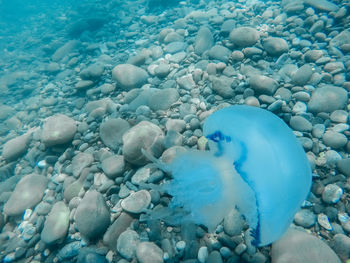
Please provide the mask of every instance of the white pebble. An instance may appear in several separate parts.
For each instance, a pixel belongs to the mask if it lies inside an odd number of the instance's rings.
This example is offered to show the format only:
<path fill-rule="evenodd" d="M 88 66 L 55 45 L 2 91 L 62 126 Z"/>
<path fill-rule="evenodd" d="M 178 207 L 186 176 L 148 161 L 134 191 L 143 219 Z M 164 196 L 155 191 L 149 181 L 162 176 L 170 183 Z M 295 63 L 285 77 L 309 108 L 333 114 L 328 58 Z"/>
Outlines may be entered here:
<path fill-rule="evenodd" d="M 200 248 L 198 252 L 198 257 L 197 257 L 199 262 L 201 263 L 205 263 L 208 257 L 208 248 L 204 246 Z"/>

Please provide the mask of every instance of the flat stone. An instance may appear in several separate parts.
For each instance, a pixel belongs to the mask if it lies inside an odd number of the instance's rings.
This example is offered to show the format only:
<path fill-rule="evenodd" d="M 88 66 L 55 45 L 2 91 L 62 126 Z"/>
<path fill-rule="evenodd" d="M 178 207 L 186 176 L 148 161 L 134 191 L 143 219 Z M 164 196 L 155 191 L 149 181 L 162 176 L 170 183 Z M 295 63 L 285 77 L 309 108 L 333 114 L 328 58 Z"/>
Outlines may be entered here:
<path fill-rule="evenodd" d="M 231 42 L 240 47 L 245 47 L 252 46 L 258 42 L 260 38 L 259 32 L 255 29 L 250 27 L 239 27 L 232 30 L 229 36 Z"/>
<path fill-rule="evenodd" d="M 304 132 L 310 132 L 312 129 L 312 125 L 308 120 L 301 116 L 292 116 L 290 120 L 290 125 L 294 130 Z"/>
<path fill-rule="evenodd" d="M 111 250 L 117 250 L 117 241 L 121 233 L 123 233 L 130 225 L 133 220 L 133 216 L 132 218 L 128 213 L 122 212 L 120 215 L 107 230 L 104 235 L 103 238 L 103 243 L 107 245 Z"/>
<path fill-rule="evenodd" d="M 30 139 L 30 134 L 24 134 L 8 141 L 3 145 L 2 157 L 8 161 L 11 161 L 15 160 L 25 153 L 28 147 L 28 143 Z"/>
<path fill-rule="evenodd" d="M 48 181 L 46 177 L 42 175 L 30 174 L 23 177 L 17 184 L 9 199 L 6 203 L 4 207 L 4 213 L 10 216 L 15 216 L 20 215 L 27 209 L 33 207 L 40 202 L 44 194 Z"/>
<path fill-rule="evenodd" d="M 241 215 L 236 209 L 232 209 L 229 214 L 224 217 L 224 225 L 223 223 L 225 233 L 231 236 L 238 235 L 240 235 L 243 230 L 244 225 L 244 221 Z"/>
<path fill-rule="evenodd" d="M 120 234 L 118 238 L 117 245 L 117 250 L 121 256 L 129 260 L 133 259 L 133 258 L 136 254 L 136 250 L 140 240 L 138 233 L 135 231 L 129 229 Z"/>
<path fill-rule="evenodd" d="M 348 97 L 348 94 L 346 90 L 340 87 L 335 86 L 331 85 L 324 85 L 317 88 L 313 91 L 310 101 L 308 103 L 308 108 L 310 112 L 314 113 L 325 112 L 329 113 L 339 109 L 343 109 L 346 105 Z M 328 99 L 332 97 L 332 100 Z"/>
<path fill-rule="evenodd" d="M 58 201 L 60 202 L 55 203 L 50 212 L 46 218 L 45 222 L 44 227 L 41 233 L 41 240 L 48 245 L 52 245 L 60 242 L 66 237 L 69 225 L 69 221 L 70 211 L 63 201 Z"/>
<path fill-rule="evenodd" d="M 262 75 L 252 75 L 249 80 L 250 87 L 260 94 L 264 94 L 273 95 L 276 90 L 277 90 L 278 86 L 278 85 L 277 81 L 269 77 Z"/>
<path fill-rule="evenodd" d="M 263 46 L 267 53 L 272 56 L 279 56 L 289 50 L 288 44 L 285 39 L 274 37 L 267 37 L 263 42 Z"/>
<path fill-rule="evenodd" d="M 77 130 L 76 122 L 71 118 L 67 116 L 62 114 L 58 114 L 50 117 L 45 120 L 42 130 L 41 139 L 44 144 L 49 147 L 52 146 L 64 144 L 70 142 L 73 138 Z"/>
<path fill-rule="evenodd" d="M 151 196 L 148 191 L 144 190 L 139 191 L 131 194 L 121 202 L 121 205 L 124 210 L 131 213 L 140 213 L 144 211 L 148 207 L 151 202 Z"/>
<path fill-rule="evenodd" d="M 311 210 L 307 209 L 301 209 L 296 213 L 294 217 L 294 222 L 298 225 L 307 228 L 312 227 L 316 222 L 316 216 Z"/>
<path fill-rule="evenodd" d="M 332 249 L 324 242 L 308 233 L 304 232 L 294 229 L 290 228 L 284 236 L 279 240 L 273 243 L 271 253 L 272 262 L 277 263 L 294 262 L 294 263 L 317 262 L 325 262 L 342 263 L 338 257 Z"/>
<path fill-rule="evenodd" d="M 164 134 L 162 130 L 156 125 L 150 122 L 146 121 L 142 121 L 127 131 L 123 136 L 123 153 L 125 160 L 133 164 L 138 165 L 142 165 L 150 161 L 142 154 L 141 149 L 148 151 L 156 157 L 156 158 L 160 156 L 163 150 L 164 142 Z"/>
<path fill-rule="evenodd" d="M 347 142 L 348 141 L 346 136 L 343 134 L 329 130 L 324 133 L 322 138 L 325 145 L 329 146 L 335 149 L 339 149 L 345 146 Z"/>
<path fill-rule="evenodd" d="M 292 75 L 292 80 L 294 84 L 302 86 L 308 83 L 313 73 L 312 67 L 308 64 L 306 64 L 302 66 Z"/>
<path fill-rule="evenodd" d="M 140 263 L 163 263 L 163 252 L 156 244 L 149 242 L 142 242 L 138 244 L 136 253 L 137 259 L 138 259 Z"/>
<path fill-rule="evenodd" d="M 114 150 L 118 149 L 119 145 L 120 147 L 122 143 L 122 137 L 125 132 L 130 129 L 130 125 L 126 120 L 119 118 L 111 118 L 101 124 L 100 126 L 100 130 L 99 134 L 101 139 L 104 144 Z"/>
<path fill-rule="evenodd" d="M 210 49 L 208 52 L 209 57 L 214 60 L 218 60 L 218 61 L 227 63 L 229 60 L 231 53 L 231 51 L 227 48 L 223 46 L 219 45 L 216 45 L 211 48 Z"/>
<path fill-rule="evenodd" d="M 205 26 L 204 26 L 199 29 L 199 30 L 196 37 L 194 46 L 194 50 L 197 55 L 201 55 L 206 51 L 210 49 L 214 44 L 214 39 L 212 34 L 209 28 Z"/>
<path fill-rule="evenodd" d="M 129 90 L 133 89 L 134 88 L 139 88 L 143 85 L 147 83 L 148 75 L 148 73 L 143 69 L 139 67 L 135 66 L 131 64 L 120 64 L 113 68 L 112 73 L 112 77 L 122 89 Z"/>
<path fill-rule="evenodd" d="M 322 200 L 327 203 L 329 204 L 333 204 L 338 202 L 343 194 L 344 193 L 342 188 L 335 184 L 328 184 L 324 189 L 323 193 L 322 194 Z"/>
<path fill-rule="evenodd" d="M 335 111 L 331 113 L 330 117 L 331 121 L 339 123 L 347 123 L 349 119 L 349 113 L 347 111 L 343 110 L 335 110 Z"/>
<path fill-rule="evenodd" d="M 329 1 L 325 0 L 304 0 L 304 2 L 319 10 L 324 11 L 330 12 L 335 11 L 336 11 L 340 8 L 337 5 Z"/>
<path fill-rule="evenodd" d="M 91 190 L 86 193 L 84 197 L 78 206 L 75 215 L 75 220 L 76 226 L 82 236 L 90 240 L 94 240 L 104 234 L 108 227 L 110 223 L 110 214 L 105 201 L 103 197 L 100 193 L 95 190 Z"/>
<path fill-rule="evenodd" d="M 337 167 L 340 171 L 342 173 L 348 177 L 350 176 L 350 158 L 346 158 L 348 159 L 344 159 L 337 161 Z"/>
<path fill-rule="evenodd" d="M 124 158 L 122 155 L 113 155 L 103 160 L 101 164 L 103 170 L 106 175 L 111 179 L 113 179 L 119 176 L 123 175 L 125 169 L 125 165 Z"/>

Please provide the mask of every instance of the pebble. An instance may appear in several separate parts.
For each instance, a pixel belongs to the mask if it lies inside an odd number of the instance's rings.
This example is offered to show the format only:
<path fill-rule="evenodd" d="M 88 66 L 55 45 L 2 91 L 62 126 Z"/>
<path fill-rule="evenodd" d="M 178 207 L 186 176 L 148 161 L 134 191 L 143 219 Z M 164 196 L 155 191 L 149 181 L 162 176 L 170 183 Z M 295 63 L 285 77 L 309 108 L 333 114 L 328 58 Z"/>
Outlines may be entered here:
<path fill-rule="evenodd" d="M 71 141 L 76 133 L 77 129 L 75 121 L 71 118 L 65 115 L 61 114 L 57 114 L 46 119 L 43 126 L 41 135 L 41 139 L 44 144 L 49 147 L 53 146 L 67 143 Z"/>
<path fill-rule="evenodd" d="M 27 209 L 33 207 L 40 202 L 43 196 L 47 186 L 48 182 L 47 178 L 45 176 L 36 174 L 30 174 L 23 177 L 17 184 L 15 188 L 10 197 L 6 203 L 3 209 L 4 213 L 10 216 L 15 216 L 20 215 Z"/>
<path fill-rule="evenodd" d="M 24 134 L 26 135 L 19 136 L 6 142 L 3 146 L 2 155 L 2 157 L 8 161 L 12 161 L 15 160 L 25 153 L 28 147 L 28 144 L 30 140 L 30 134 Z"/>
<path fill-rule="evenodd" d="M 137 247 L 136 256 L 140 263 L 163 263 L 163 252 L 158 246 L 153 243 L 149 242 L 141 242 Z"/>
<path fill-rule="evenodd" d="M 328 184 L 324 189 L 323 193 L 322 194 L 322 200 L 327 203 L 329 204 L 336 203 L 339 201 L 343 194 L 343 189 L 338 186 L 339 185 L 333 184 Z"/>
<path fill-rule="evenodd" d="M 350 238 L 347 236 L 343 234 L 336 234 L 334 237 L 333 249 L 342 260 L 345 261 L 349 259 L 350 249 Z"/>
<path fill-rule="evenodd" d="M 144 190 L 139 191 L 131 194 L 121 202 L 121 205 L 124 210 L 131 213 L 140 213 L 146 210 L 150 204 L 151 202 L 151 196 L 148 191 Z"/>
<path fill-rule="evenodd" d="M 133 230 L 129 229 L 120 234 L 118 238 L 117 245 L 117 250 L 120 254 L 123 257 L 128 260 L 129 260 L 133 259 L 136 254 L 136 249 L 140 241 L 140 237 L 139 237 L 138 233 Z"/>
<path fill-rule="evenodd" d="M 197 34 L 195 41 L 194 50 L 197 55 L 201 55 L 206 51 L 210 49 L 214 44 L 214 39 L 212 34 L 209 28 L 205 26 L 204 26 L 200 28 Z"/>
<path fill-rule="evenodd" d="M 105 174 L 111 179 L 113 179 L 123 174 L 125 169 L 125 164 L 124 157 L 121 155 L 113 155 L 107 158 L 102 161 L 101 166 Z"/>
<path fill-rule="evenodd" d="M 301 116 L 292 116 L 290 120 L 290 126 L 295 130 L 303 132 L 310 132 L 312 129 L 312 125 L 308 120 Z"/>
<path fill-rule="evenodd" d="M 69 219 L 70 211 L 68 207 L 66 206 L 64 202 L 60 201 L 55 203 L 50 212 L 46 218 L 45 222 L 44 227 L 41 233 L 41 240 L 47 244 L 52 245 L 61 242 L 65 237 L 67 233 L 69 225 Z"/>
<path fill-rule="evenodd" d="M 84 197 L 78 206 L 75 213 L 75 223 L 77 228 L 83 237 L 89 240 L 93 240 L 105 233 L 110 223 L 110 216 L 108 208 L 104 199 L 103 195 L 95 190 L 89 190 Z"/>
<path fill-rule="evenodd" d="M 198 251 L 198 255 L 197 258 L 200 263 L 204 263 L 207 262 L 208 257 L 209 253 L 208 252 L 208 248 L 205 246 L 201 247 L 200 247 Z"/>
<path fill-rule="evenodd" d="M 339 149 L 343 147 L 347 144 L 347 138 L 345 135 L 334 131 L 329 130 L 324 133 L 322 138 L 325 145 L 329 146 L 335 149 Z"/>
<path fill-rule="evenodd" d="M 255 44 L 259 41 L 260 37 L 258 32 L 256 29 L 249 27 L 237 27 L 231 31 L 229 37 L 232 43 L 240 47 L 246 47 L 251 46 Z"/>
<path fill-rule="evenodd" d="M 258 93 L 261 94 L 265 94 L 272 95 L 276 91 L 278 87 L 278 83 L 272 78 L 266 76 L 260 75 L 255 75 L 251 76 L 249 81 L 250 87 Z"/>
<path fill-rule="evenodd" d="M 313 92 L 310 100 L 308 103 L 308 108 L 310 112 L 317 113 L 322 112 L 326 112 L 330 113 L 336 110 L 344 108 L 346 104 L 348 96 L 346 90 L 340 87 L 329 85 L 324 85 L 321 87 L 316 88 Z M 332 97 L 332 100 L 327 99 Z"/>
<path fill-rule="evenodd" d="M 288 43 L 282 38 L 273 37 L 269 37 L 263 40 L 263 46 L 265 50 L 269 55 L 274 56 L 279 56 L 289 50 Z"/>
<path fill-rule="evenodd" d="M 313 73 L 312 67 L 308 64 L 306 64 L 302 66 L 293 74 L 292 79 L 292 80 L 294 84 L 302 86 L 308 83 Z"/>
<path fill-rule="evenodd" d="M 311 211 L 307 209 L 301 209 L 296 213 L 294 217 L 294 221 L 296 224 L 306 228 L 312 227 L 316 222 L 316 215 Z"/>
<path fill-rule="evenodd" d="M 122 143 L 122 137 L 125 132 L 130 129 L 130 125 L 126 120 L 119 118 L 111 118 L 101 124 L 100 126 L 100 130 L 99 134 L 101 139 L 104 144 L 114 150 L 118 149 L 118 148 Z"/>
<path fill-rule="evenodd" d="M 279 240 L 273 243 L 272 247 L 271 254 L 272 261 L 277 263 L 288 262 L 291 258 L 295 262 L 329 262 L 340 263 L 341 261 L 331 248 L 324 242 L 310 234 L 294 229 L 290 228 L 284 236 Z"/>
<path fill-rule="evenodd" d="M 320 213 L 317 217 L 317 221 L 321 227 L 322 226 L 325 229 L 331 231 L 333 230 L 333 228 L 329 221 L 329 220 L 326 214 Z"/>
<path fill-rule="evenodd" d="M 139 88 L 143 85 L 147 83 L 148 75 L 148 73 L 143 69 L 139 67 L 135 66 L 131 64 L 120 64 L 113 68 L 112 73 L 112 77 L 122 89 L 129 90 L 133 89 L 134 88 Z"/>
<path fill-rule="evenodd" d="M 244 226 L 244 221 L 242 218 L 241 214 L 235 209 L 234 209 L 230 211 L 228 215 L 224 217 L 224 222 L 223 224 L 225 233 L 231 236 L 237 235 L 241 234 L 242 231 Z"/>

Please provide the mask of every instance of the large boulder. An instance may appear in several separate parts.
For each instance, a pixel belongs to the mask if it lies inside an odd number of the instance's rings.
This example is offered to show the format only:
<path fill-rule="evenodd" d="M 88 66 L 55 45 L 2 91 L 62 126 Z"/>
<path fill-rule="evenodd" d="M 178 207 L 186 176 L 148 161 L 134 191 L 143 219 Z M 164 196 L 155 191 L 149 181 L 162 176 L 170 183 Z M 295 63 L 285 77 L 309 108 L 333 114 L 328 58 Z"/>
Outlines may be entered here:
<path fill-rule="evenodd" d="M 139 88 L 143 85 L 147 83 L 148 75 L 148 73 L 143 69 L 139 67 L 135 66 L 131 64 L 120 64 L 113 68 L 112 73 L 112 77 L 118 84 L 122 89 L 126 90 L 130 90 L 134 88 Z"/>
<path fill-rule="evenodd" d="M 162 130 L 156 125 L 148 121 L 143 121 L 138 124 L 126 132 L 123 136 L 123 153 L 125 160 L 133 164 L 138 165 L 142 165 L 150 161 L 145 157 L 141 151 L 141 149 L 148 151 L 156 157 L 158 157 L 162 154 L 164 145 L 164 134 Z"/>

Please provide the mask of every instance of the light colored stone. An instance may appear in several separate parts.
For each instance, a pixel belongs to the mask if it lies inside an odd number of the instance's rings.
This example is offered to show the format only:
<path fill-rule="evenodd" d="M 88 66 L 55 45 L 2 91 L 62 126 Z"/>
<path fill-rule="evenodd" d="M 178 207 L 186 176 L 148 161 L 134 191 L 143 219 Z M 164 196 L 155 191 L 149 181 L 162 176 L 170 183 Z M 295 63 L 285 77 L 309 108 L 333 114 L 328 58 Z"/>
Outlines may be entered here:
<path fill-rule="evenodd" d="M 122 89 L 129 90 L 133 89 L 134 88 L 139 88 L 143 85 L 147 83 L 148 75 L 148 73 L 143 69 L 139 67 L 135 66 L 131 64 L 120 64 L 113 68 L 112 73 L 112 77 Z"/>
<path fill-rule="evenodd" d="M 132 213 L 140 213 L 144 211 L 148 207 L 151 202 L 151 196 L 148 191 L 144 190 L 140 190 L 140 191 L 133 193 L 123 200 L 121 203 L 122 208 L 126 211 Z"/>

